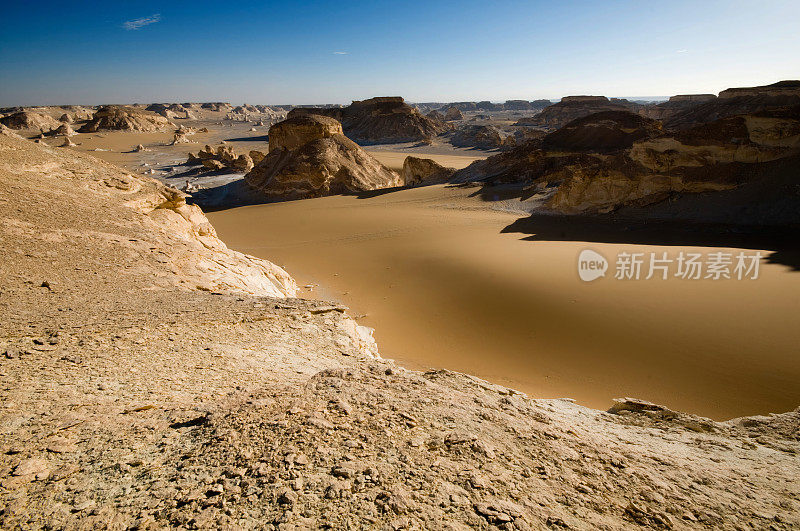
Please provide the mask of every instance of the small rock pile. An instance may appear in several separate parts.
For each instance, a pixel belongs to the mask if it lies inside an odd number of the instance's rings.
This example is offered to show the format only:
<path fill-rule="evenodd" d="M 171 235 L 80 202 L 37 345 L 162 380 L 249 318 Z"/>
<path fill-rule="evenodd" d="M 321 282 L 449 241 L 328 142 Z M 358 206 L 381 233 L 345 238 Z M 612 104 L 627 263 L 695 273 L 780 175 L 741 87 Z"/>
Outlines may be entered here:
<path fill-rule="evenodd" d="M 196 156 L 190 152 L 187 162 L 190 165 L 196 165 L 201 164 L 205 167 L 211 170 L 218 171 L 229 169 L 238 172 L 248 172 L 253 168 L 254 164 L 253 157 L 247 154 L 241 154 L 237 156 L 232 147 L 225 145 L 220 145 L 215 149 L 207 144 L 204 149 L 198 152 Z M 263 158 L 263 153 L 251 150 L 251 154 L 255 153 L 257 157 Z"/>

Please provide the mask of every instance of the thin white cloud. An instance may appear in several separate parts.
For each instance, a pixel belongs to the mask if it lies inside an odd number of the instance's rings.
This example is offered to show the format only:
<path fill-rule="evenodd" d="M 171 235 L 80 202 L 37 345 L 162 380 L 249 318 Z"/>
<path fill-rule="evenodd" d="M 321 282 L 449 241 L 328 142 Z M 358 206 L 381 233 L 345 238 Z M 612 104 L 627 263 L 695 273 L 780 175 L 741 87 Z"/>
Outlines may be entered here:
<path fill-rule="evenodd" d="M 689 53 L 687 52 L 690 50 L 686 49 L 680 49 L 676 51 L 676 53 L 681 54 Z"/>
<path fill-rule="evenodd" d="M 348 55 L 349 53 L 350 52 L 342 51 L 336 51 L 332 53 L 335 55 Z"/>
<path fill-rule="evenodd" d="M 161 19 L 161 14 L 155 14 L 150 16 L 132 20 L 127 21 L 123 23 L 123 28 L 127 30 L 137 30 L 145 26 L 159 22 Z"/>

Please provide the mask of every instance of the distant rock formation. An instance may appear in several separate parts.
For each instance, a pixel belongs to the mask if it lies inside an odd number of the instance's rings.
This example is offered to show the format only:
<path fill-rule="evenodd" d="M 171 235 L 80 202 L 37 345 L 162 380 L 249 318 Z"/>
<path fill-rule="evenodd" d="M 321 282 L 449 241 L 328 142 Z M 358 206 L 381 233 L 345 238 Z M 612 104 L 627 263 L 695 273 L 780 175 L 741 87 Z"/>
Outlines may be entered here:
<path fill-rule="evenodd" d="M 200 108 L 203 109 L 208 110 L 216 112 L 223 111 L 228 111 L 232 108 L 231 104 L 223 102 L 208 102 L 200 104 Z"/>
<path fill-rule="evenodd" d="M 476 103 L 476 109 L 483 111 L 500 111 L 504 110 L 504 104 L 499 104 L 484 100 L 485 101 L 480 101 Z"/>
<path fill-rule="evenodd" d="M 408 156 L 404 161 L 401 174 L 404 184 L 410 186 L 416 186 L 434 184 L 446 182 L 452 177 L 456 170 L 452 168 L 445 167 L 431 159 Z"/>
<path fill-rule="evenodd" d="M 377 97 L 366 100 L 353 102 L 350 106 L 342 108 L 295 108 L 289 114 L 289 118 L 303 114 L 314 114 L 331 117 L 339 121 L 346 136 L 359 144 L 372 144 L 416 142 L 431 138 L 447 130 L 446 126 L 423 115 L 416 109 L 406 104 L 402 97 Z"/>
<path fill-rule="evenodd" d="M 143 132 L 153 132 L 166 130 L 175 126 L 166 118 L 153 112 L 128 106 L 103 106 L 96 111 L 91 120 L 82 126 L 78 131 L 83 132 L 96 132 L 100 130 L 117 130 Z"/>
<path fill-rule="evenodd" d="M 268 198 L 276 200 L 298 199 L 400 186 L 403 182 L 398 175 L 381 164 L 351 140 L 336 130 L 335 121 L 327 117 L 315 115 L 296 115 L 291 118 L 270 128 L 270 151 L 245 177 L 246 184 Z M 277 138 L 274 149 L 272 143 L 273 135 Z"/>
<path fill-rule="evenodd" d="M 467 125 L 459 128 L 453 133 L 450 140 L 453 145 L 459 147 L 474 147 L 482 149 L 495 149 L 503 146 L 503 139 L 498 129 L 492 126 L 486 125 Z"/>
<path fill-rule="evenodd" d="M 640 114 L 647 117 L 663 121 L 670 118 L 680 112 L 682 112 L 701 104 L 716 100 L 716 96 L 712 94 L 693 94 L 691 95 L 678 95 L 670 97 L 668 101 L 653 105 L 646 105 L 640 110 Z"/>
<path fill-rule="evenodd" d="M 618 100 L 612 101 L 603 96 L 565 96 L 557 103 L 544 108 L 542 112 L 532 117 L 528 117 L 518 120 L 515 125 L 522 126 L 535 126 L 550 130 L 555 130 L 560 128 L 572 121 L 601 111 L 629 111 L 640 106 L 624 100 Z"/>
<path fill-rule="evenodd" d="M 426 114 L 426 117 L 430 118 L 432 120 L 443 122 L 445 121 L 445 117 L 442 113 L 437 110 L 432 110 Z"/>
<path fill-rule="evenodd" d="M 464 119 L 463 115 L 460 109 L 456 106 L 450 106 L 446 111 L 444 117 L 444 121 L 458 121 Z"/>
<path fill-rule="evenodd" d="M 665 126 L 671 129 L 687 129 L 699 124 L 711 122 L 726 117 L 742 114 L 750 114 L 790 107 L 800 105 L 800 80 L 787 80 L 764 86 L 743 88 L 732 88 L 721 92 L 717 98 L 677 113 L 665 119 Z"/>
<path fill-rule="evenodd" d="M 46 114 L 30 111 L 20 111 L 0 119 L 0 123 L 12 129 L 21 130 L 41 131 L 48 132 L 63 125 L 58 121 Z"/>
<path fill-rule="evenodd" d="M 521 111 L 542 109 L 552 104 L 551 100 L 542 99 L 533 101 L 519 100 L 508 100 L 502 106 L 504 110 L 516 110 Z"/>

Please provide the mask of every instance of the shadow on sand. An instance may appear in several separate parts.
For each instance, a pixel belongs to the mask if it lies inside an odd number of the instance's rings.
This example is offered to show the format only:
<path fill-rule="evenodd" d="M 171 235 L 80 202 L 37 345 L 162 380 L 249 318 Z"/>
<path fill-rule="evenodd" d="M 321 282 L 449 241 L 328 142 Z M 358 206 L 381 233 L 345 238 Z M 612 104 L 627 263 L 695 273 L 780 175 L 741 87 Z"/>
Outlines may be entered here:
<path fill-rule="evenodd" d="M 227 138 L 223 140 L 230 142 L 268 142 L 268 135 L 261 135 L 263 136 L 242 137 L 232 138 Z"/>
<path fill-rule="evenodd" d="M 800 271 L 800 245 L 796 231 L 790 228 L 764 227 L 745 227 L 715 224 L 706 224 L 672 221 L 650 221 L 618 219 L 608 216 L 581 216 L 533 215 L 515 221 L 503 229 L 501 233 L 518 233 L 528 235 L 521 239 L 528 241 L 562 241 L 646 245 L 675 246 L 726 247 L 773 251 L 766 261 L 787 266 L 794 271 Z"/>

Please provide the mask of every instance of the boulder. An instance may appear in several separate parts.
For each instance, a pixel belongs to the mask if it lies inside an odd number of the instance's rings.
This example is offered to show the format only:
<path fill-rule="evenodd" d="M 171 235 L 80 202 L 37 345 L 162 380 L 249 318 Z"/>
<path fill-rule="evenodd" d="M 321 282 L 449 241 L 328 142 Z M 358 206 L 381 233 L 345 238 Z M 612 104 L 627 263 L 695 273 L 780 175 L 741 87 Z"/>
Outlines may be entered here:
<path fill-rule="evenodd" d="M 73 136 L 77 134 L 68 123 L 64 123 L 52 132 L 53 135 L 62 136 Z"/>
<path fill-rule="evenodd" d="M 249 155 L 254 164 L 258 164 L 266 155 L 266 153 L 260 151 L 254 150 L 249 151 Z"/>
<path fill-rule="evenodd" d="M 175 145 L 181 143 L 190 143 L 190 141 L 184 132 L 176 132 L 173 138 L 172 145 Z"/>
<path fill-rule="evenodd" d="M 246 173 L 250 171 L 254 166 L 253 160 L 250 156 L 245 154 L 240 154 L 231 164 L 232 168 L 238 171 Z"/>
<path fill-rule="evenodd" d="M 410 186 L 415 186 L 433 184 L 447 182 L 456 170 L 453 168 L 444 167 L 432 159 L 428 159 L 409 156 L 404 160 L 401 174 L 404 184 Z"/>
<path fill-rule="evenodd" d="M 59 120 L 60 121 L 64 123 L 71 123 L 74 121 L 73 120 L 67 113 L 63 113 Z"/>
<path fill-rule="evenodd" d="M 65 134 L 64 139 L 64 140 L 61 146 L 62 147 L 69 147 L 77 145 L 71 140 L 70 136 L 66 135 Z"/>
<path fill-rule="evenodd" d="M 221 161 L 214 159 L 206 159 L 202 161 L 202 165 L 207 168 L 214 171 L 220 171 L 225 169 L 227 167 Z"/>

